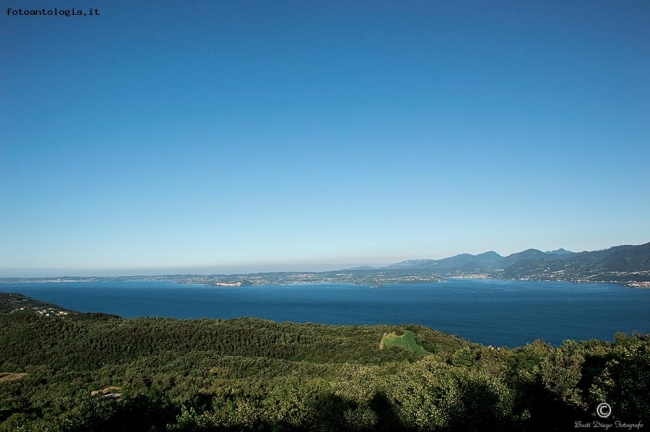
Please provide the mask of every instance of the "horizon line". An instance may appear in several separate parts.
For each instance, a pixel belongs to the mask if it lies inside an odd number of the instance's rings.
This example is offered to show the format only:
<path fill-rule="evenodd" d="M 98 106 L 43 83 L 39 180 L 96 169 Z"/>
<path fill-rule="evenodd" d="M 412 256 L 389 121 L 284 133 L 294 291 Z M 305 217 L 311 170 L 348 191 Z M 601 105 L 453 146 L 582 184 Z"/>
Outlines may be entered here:
<path fill-rule="evenodd" d="M 529 250 L 542 250 L 533 248 L 529 248 L 519 251 L 504 255 L 492 250 L 474 254 L 468 253 L 462 253 L 435 259 L 429 258 L 419 258 L 379 263 L 377 262 L 372 263 L 360 261 L 344 263 L 320 262 L 267 263 L 247 264 L 170 266 L 152 267 L 104 267 L 84 268 L 58 267 L 0 268 L 0 279 L 34 279 L 57 278 L 92 278 L 143 277 L 180 276 L 184 275 L 193 276 L 227 275 L 273 273 L 288 273 L 301 272 L 314 273 L 349 270 L 365 266 L 379 269 L 404 262 L 415 261 L 436 261 L 464 255 L 478 256 L 492 251 L 503 258 Z M 542 252 L 547 253 L 562 250 L 572 253 L 596 252 L 622 246 L 640 246 L 648 243 L 626 244 L 611 246 L 605 248 L 577 252 L 559 248 Z"/>

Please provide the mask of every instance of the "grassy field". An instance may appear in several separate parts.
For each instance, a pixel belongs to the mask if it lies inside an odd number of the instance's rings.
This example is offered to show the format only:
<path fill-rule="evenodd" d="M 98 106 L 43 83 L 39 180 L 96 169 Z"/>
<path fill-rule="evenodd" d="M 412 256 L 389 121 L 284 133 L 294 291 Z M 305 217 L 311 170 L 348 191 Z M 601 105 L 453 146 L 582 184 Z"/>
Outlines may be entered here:
<path fill-rule="evenodd" d="M 421 356 L 429 355 L 430 353 L 417 344 L 415 335 L 411 330 L 406 330 L 403 334 L 399 336 L 394 333 L 386 334 L 382 339 L 380 346 L 387 348 L 393 346 L 398 346 L 404 349 L 410 350 Z"/>

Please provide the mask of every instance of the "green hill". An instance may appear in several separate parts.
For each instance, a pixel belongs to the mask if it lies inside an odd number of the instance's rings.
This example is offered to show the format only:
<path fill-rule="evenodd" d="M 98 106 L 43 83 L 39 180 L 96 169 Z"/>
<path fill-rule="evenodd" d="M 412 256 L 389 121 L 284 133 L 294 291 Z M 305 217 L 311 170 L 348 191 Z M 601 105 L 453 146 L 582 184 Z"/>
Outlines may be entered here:
<path fill-rule="evenodd" d="M 185 320 L 158 318 L 123 319 L 113 315 L 73 313 L 57 317 L 10 312 L 0 315 L 0 431 L 352 431 L 503 430 L 536 431 L 572 428 L 575 421 L 596 421 L 595 406 L 604 400 L 612 406 L 611 422 L 647 422 L 650 405 L 647 389 L 650 375 L 650 337 L 646 335 L 617 335 L 615 343 L 595 340 L 577 343 L 569 341 L 557 349 L 540 341 L 515 349 L 487 347 L 421 326 L 336 326 L 284 323 L 249 318 L 230 320 Z M 0 294 L 0 301 L 9 302 L 5 294 Z"/>

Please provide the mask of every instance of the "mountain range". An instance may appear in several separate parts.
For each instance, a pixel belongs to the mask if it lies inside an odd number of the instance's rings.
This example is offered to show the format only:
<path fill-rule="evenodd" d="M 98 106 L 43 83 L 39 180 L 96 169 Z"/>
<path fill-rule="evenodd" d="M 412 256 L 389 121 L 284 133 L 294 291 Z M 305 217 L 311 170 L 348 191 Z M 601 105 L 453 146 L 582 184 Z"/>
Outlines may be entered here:
<path fill-rule="evenodd" d="M 597 251 L 573 252 L 562 249 L 545 252 L 535 249 L 530 249 L 503 257 L 492 250 L 478 255 L 462 254 L 438 260 L 425 259 L 404 261 L 384 267 L 386 269 L 434 270 L 444 272 L 452 272 L 483 271 L 507 279 L 534 280 L 562 280 L 591 282 L 646 283 L 650 284 L 650 243 L 639 245 L 625 245 Z"/>

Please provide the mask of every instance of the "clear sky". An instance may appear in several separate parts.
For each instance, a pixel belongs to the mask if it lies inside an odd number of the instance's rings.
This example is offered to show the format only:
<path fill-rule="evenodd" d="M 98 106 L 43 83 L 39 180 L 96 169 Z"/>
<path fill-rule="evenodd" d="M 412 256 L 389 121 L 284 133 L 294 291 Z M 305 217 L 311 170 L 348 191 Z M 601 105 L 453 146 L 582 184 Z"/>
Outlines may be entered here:
<path fill-rule="evenodd" d="M 73 274 L 161 273 L 188 270 L 198 273 L 331 268 L 494 251 L 504 255 L 529 248 L 587 250 L 650 242 L 650 3 L 646 0 L 606 1 L 333 1 L 1 0 L 7 9 L 98 8 L 99 17 L 24 16 L 2 13 L 0 20 L 0 277 Z"/>

